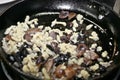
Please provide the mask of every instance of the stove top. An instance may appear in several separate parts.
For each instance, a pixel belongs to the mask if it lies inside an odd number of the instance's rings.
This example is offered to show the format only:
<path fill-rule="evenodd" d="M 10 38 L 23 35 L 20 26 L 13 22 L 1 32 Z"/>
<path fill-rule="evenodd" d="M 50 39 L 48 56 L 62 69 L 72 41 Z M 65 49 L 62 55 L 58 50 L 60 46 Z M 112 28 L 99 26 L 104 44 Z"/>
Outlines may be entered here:
<path fill-rule="evenodd" d="M 8 68 L 10 67 L 5 66 L 5 65 L 0 59 L 0 80 L 29 80 L 19 75 L 15 74 L 14 73 L 13 71 Z M 12 5 L 20 1 L 21 0 L 19 0 L 5 4 L 0 5 L 0 13 L 1 15 L 4 11 L 8 10 L 6 9 L 8 8 Z M 118 70 L 117 70 L 114 72 L 109 76 L 109 80 L 120 80 L 120 69 Z M 113 8 L 114 4 L 116 0 L 105 0 L 107 1 L 103 0 L 96 0 L 99 1 L 102 3 L 108 4 L 109 7 Z M 106 80 L 108 80 L 108 76 L 107 79 L 103 79 Z"/>

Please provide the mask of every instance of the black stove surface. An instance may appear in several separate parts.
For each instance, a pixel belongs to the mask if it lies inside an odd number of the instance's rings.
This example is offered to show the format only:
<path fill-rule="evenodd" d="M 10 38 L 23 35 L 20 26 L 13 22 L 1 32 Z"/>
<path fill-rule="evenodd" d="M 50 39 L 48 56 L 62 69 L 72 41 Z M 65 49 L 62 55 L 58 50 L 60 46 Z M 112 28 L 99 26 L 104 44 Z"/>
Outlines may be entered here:
<path fill-rule="evenodd" d="M 5 66 L 5 65 L 0 59 L 0 80 L 28 80 L 23 77 L 14 73 L 13 71 L 8 68 L 10 67 Z M 120 80 L 120 75 L 119 77 L 120 73 L 120 70 L 116 70 L 116 71 L 111 74 L 111 75 L 104 79 L 105 80 Z M 8 8 L 12 5 L 18 2 L 19 1 L 21 0 L 17 0 L 17 1 L 5 4 L 0 5 L 0 13 L 1 15 L 4 11 L 8 10 L 6 9 Z M 109 7 L 113 8 L 113 6 L 116 0 L 95 0 L 100 2 L 106 4 L 108 4 Z"/>

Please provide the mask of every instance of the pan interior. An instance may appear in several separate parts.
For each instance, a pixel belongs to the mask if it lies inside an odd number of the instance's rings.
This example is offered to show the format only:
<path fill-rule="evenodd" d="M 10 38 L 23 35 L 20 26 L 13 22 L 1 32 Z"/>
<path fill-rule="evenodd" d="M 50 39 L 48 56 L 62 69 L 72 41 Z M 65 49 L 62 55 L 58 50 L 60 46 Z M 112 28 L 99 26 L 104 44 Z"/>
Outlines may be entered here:
<path fill-rule="evenodd" d="M 83 23 L 86 25 L 92 24 L 93 26 L 91 29 L 91 31 L 95 31 L 98 35 L 99 36 L 99 40 L 98 45 L 99 43 L 102 47 L 104 52 L 105 49 L 108 53 L 108 57 L 103 60 L 108 61 L 113 60 L 114 57 L 117 53 L 117 47 L 115 38 L 113 34 L 109 28 L 105 29 L 107 28 L 104 26 L 102 26 L 98 24 L 91 20 L 89 19 L 92 18 L 88 16 L 90 15 L 85 15 L 84 19 L 83 17 L 84 21 Z M 35 18 L 38 18 L 38 25 L 50 26 L 52 21 L 55 21 L 53 20 L 58 19 L 58 17 L 60 13 L 61 12 L 40 12 L 42 13 L 33 14 L 35 15 L 30 15 L 30 18 L 31 20 Z M 111 70 L 115 65 L 113 62 L 109 68 L 108 67 L 106 73 L 101 73 L 103 74 L 98 77 L 102 77 L 104 75 L 108 74 L 107 71 Z M 58 27 L 62 25 L 58 25 L 54 27 L 51 28 L 55 29 L 59 29 L 63 31 L 67 28 L 68 29 L 70 28 L 66 26 L 67 27 L 64 27 L 60 28 L 62 27 Z M 9 56 L 3 53 L 2 54 L 7 61 L 11 64 L 13 62 L 9 61 Z M 1 39 L 5 36 L 3 34 L 5 30 L 6 29 L 0 31 L 0 36 L 2 36 L 0 40 L 3 40 Z M 66 19 L 63 19 L 62 22 L 70 22 Z M 81 12 L 74 12 L 78 14 Z M 100 55 L 101 55 L 101 53 L 97 53 Z M 99 76 L 95 77 L 93 78 L 99 78 L 97 77 Z M 83 13 L 80 14 L 84 15 Z M 90 44 L 89 46 L 91 46 Z"/>

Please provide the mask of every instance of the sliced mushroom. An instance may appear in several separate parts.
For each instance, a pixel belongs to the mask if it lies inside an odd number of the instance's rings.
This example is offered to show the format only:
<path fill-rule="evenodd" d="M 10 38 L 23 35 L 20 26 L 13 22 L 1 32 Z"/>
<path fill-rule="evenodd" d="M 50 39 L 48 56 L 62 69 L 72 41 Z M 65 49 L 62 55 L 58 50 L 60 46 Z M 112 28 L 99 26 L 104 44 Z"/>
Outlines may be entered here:
<path fill-rule="evenodd" d="M 82 67 L 77 64 L 70 64 L 72 65 L 68 65 L 68 66 L 73 68 L 75 71 L 83 69 L 81 68 Z"/>
<path fill-rule="evenodd" d="M 61 11 L 59 15 L 59 18 L 63 19 L 68 17 L 69 15 L 69 11 Z"/>
<path fill-rule="evenodd" d="M 67 34 L 67 38 L 68 36 L 69 40 L 72 35 L 72 32 L 69 34 Z"/>
<path fill-rule="evenodd" d="M 36 62 L 37 65 L 40 69 L 45 60 L 44 59 L 42 56 L 39 56 L 36 61 Z"/>
<path fill-rule="evenodd" d="M 54 51 L 54 52 L 58 54 L 60 52 L 60 48 L 58 47 L 58 43 L 54 42 L 51 42 L 51 46 L 53 47 Z"/>
<path fill-rule="evenodd" d="M 73 78 L 76 74 L 76 71 L 72 68 L 74 67 L 68 66 L 65 70 L 65 76 L 66 76 L 68 80 Z"/>
<path fill-rule="evenodd" d="M 64 76 L 65 73 L 63 69 L 61 69 L 62 65 L 60 65 L 56 67 L 54 74 L 56 78 L 62 78 L 60 77 Z"/>
<path fill-rule="evenodd" d="M 99 55 L 93 51 L 88 51 L 90 50 L 86 51 L 84 54 L 84 57 L 88 59 L 95 60 L 100 57 L 99 56 Z"/>
<path fill-rule="evenodd" d="M 68 20 L 70 20 L 76 16 L 76 13 L 72 12 L 70 12 L 68 16 Z"/>
<path fill-rule="evenodd" d="M 76 13 L 67 11 L 61 11 L 59 15 L 59 18 L 64 19 L 64 18 L 68 18 L 68 20 L 70 20 L 76 16 Z"/>
<path fill-rule="evenodd" d="M 76 55 L 78 58 L 82 56 L 84 53 L 84 51 L 79 51 L 77 55 Z"/>
<path fill-rule="evenodd" d="M 86 45 L 81 43 L 81 45 L 80 43 L 77 47 L 77 53 L 78 51 L 77 57 L 79 57 L 83 55 L 84 53 L 88 48 Z"/>
<path fill-rule="evenodd" d="M 28 41 L 30 41 L 32 38 L 31 34 L 35 34 L 35 33 L 40 31 L 40 29 L 38 28 L 31 28 L 33 29 L 29 29 L 28 32 L 27 30 L 24 36 L 24 38 Z"/>
<path fill-rule="evenodd" d="M 77 50 L 84 51 L 86 51 L 88 48 L 86 45 L 81 43 L 81 45 L 80 43 L 77 47 Z"/>
<path fill-rule="evenodd" d="M 73 24 L 72 22 L 67 22 L 67 26 L 68 28 L 72 28 Z"/>
<path fill-rule="evenodd" d="M 70 40 L 71 35 L 72 37 L 72 31 L 71 33 L 67 34 L 69 33 L 63 33 L 64 35 L 60 37 L 60 40 L 63 42 L 68 43 Z"/>
<path fill-rule="evenodd" d="M 60 39 L 62 42 L 68 43 L 69 42 L 69 38 L 68 37 L 64 35 L 65 36 L 61 36 Z"/>
<path fill-rule="evenodd" d="M 54 42 L 53 43 L 52 41 L 51 46 L 54 48 L 58 47 L 58 43 Z"/>
<path fill-rule="evenodd" d="M 29 34 L 25 34 L 24 37 L 26 40 L 30 42 L 30 41 L 32 38 L 33 37 Z"/>
<path fill-rule="evenodd" d="M 54 53 L 59 53 L 60 50 L 57 43 L 55 42 L 51 42 L 51 45 L 48 45 L 47 43 L 46 47 L 52 51 L 56 52 Z"/>
<path fill-rule="evenodd" d="M 33 28 L 29 29 L 26 33 L 27 34 L 33 34 L 37 32 L 42 31 L 38 28 Z"/>
<path fill-rule="evenodd" d="M 54 49 L 51 45 L 47 44 L 46 47 L 52 51 L 54 51 Z"/>
<path fill-rule="evenodd" d="M 48 34 L 55 40 L 57 39 L 57 33 L 53 31 Z"/>
<path fill-rule="evenodd" d="M 84 58 L 84 64 L 87 65 L 87 66 L 92 64 L 93 62 L 93 61 L 87 58 Z"/>
<path fill-rule="evenodd" d="M 11 36 L 10 35 L 6 35 L 5 40 L 7 41 L 12 40 Z"/>
<path fill-rule="evenodd" d="M 46 63 L 45 64 L 46 71 L 49 72 L 51 69 L 53 65 L 53 59 L 48 59 Z"/>

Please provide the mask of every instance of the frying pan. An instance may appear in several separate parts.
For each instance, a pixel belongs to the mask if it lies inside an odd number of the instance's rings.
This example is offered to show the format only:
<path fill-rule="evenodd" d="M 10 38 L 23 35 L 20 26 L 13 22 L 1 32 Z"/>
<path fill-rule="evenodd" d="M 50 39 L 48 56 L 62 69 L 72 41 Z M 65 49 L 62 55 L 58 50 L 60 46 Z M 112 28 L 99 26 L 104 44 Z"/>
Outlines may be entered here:
<path fill-rule="evenodd" d="M 31 16 L 37 13 L 44 12 L 55 12 L 63 10 L 73 11 L 74 12 L 78 12 L 85 16 L 85 17 L 91 21 L 95 22 L 96 24 L 100 26 L 107 32 L 107 36 L 110 37 L 110 36 L 114 37 L 113 45 L 112 47 L 106 46 L 106 49 L 110 49 L 111 48 L 113 53 L 111 55 L 111 59 L 113 59 L 114 63 L 114 65 L 113 65 L 109 68 L 107 72 L 101 75 L 100 76 L 100 77 L 94 78 L 98 80 L 98 79 L 102 80 L 103 79 L 112 73 L 120 67 L 120 52 L 119 54 L 120 49 L 120 34 L 119 36 L 120 30 L 120 19 L 118 15 L 104 4 L 102 4 L 93 0 L 43 0 L 23 0 L 13 5 L 3 13 L 0 17 L 0 40 L 2 40 L 3 34 L 5 29 L 9 27 L 10 25 L 15 24 L 19 21 L 23 21 L 26 15 L 30 15 Z M 28 74 L 26 74 L 21 71 L 17 68 L 16 69 L 13 65 L 9 64 L 9 62 L 6 57 L 6 54 L 2 51 L 4 50 L 0 49 L 0 52 L 3 62 L 9 66 L 14 72 L 27 78 L 33 80 L 33 79 L 38 80 L 38 79 L 40 80 L 40 78 L 37 78 Z M 103 44 L 105 44 L 109 41 L 107 40 L 105 40 L 105 36 L 103 35 L 100 36 L 103 37 Z M 117 56 L 114 55 L 118 54 Z"/>

